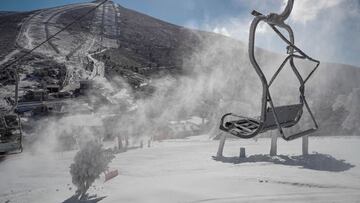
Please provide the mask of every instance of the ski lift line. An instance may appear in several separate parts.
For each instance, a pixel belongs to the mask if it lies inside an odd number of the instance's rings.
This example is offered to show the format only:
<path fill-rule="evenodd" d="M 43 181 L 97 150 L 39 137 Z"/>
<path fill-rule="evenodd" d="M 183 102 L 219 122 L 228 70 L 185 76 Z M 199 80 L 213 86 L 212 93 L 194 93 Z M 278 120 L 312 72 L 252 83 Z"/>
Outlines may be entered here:
<path fill-rule="evenodd" d="M 73 21 L 57 32 L 30 50 L 26 53 L 21 56 L 17 59 L 9 64 L 5 66 L 4 65 L 4 70 L 5 69 L 15 64 L 34 51 L 46 43 L 50 40 L 57 36 L 59 34 L 64 31 L 77 22 L 81 20 L 86 16 L 91 13 L 104 4 L 109 0 L 104 0 L 96 6 L 83 15 L 77 18 Z"/>

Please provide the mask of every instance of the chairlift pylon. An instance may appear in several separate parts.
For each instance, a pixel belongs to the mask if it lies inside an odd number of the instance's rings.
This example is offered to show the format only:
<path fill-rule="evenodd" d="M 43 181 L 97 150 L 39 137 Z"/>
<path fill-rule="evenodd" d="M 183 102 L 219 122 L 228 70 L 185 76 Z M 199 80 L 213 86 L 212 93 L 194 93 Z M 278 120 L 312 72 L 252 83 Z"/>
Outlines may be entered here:
<path fill-rule="evenodd" d="M 22 135 L 20 119 L 18 115 L 16 114 L 6 114 L 0 116 L 0 153 L 2 154 L 6 154 L 21 153 L 23 149 L 22 145 L 22 141 L 23 137 Z"/>
<path fill-rule="evenodd" d="M 313 133 L 318 129 L 318 125 L 305 97 L 305 85 L 306 83 L 320 65 L 320 61 L 314 59 L 310 57 L 297 47 L 294 42 L 294 36 L 292 28 L 284 22 L 290 15 L 294 4 L 294 0 L 288 0 L 285 10 L 280 14 L 271 13 L 267 16 L 255 11 L 251 12 L 255 17 L 250 26 L 249 43 L 249 47 L 248 48 L 250 61 L 261 81 L 263 90 L 262 95 L 261 116 L 257 119 L 240 116 L 230 113 L 224 115 L 221 119 L 220 129 L 233 135 L 244 139 L 252 138 L 261 133 L 271 130 L 278 129 L 279 132 L 283 139 L 288 141 Z M 258 63 L 255 57 L 255 39 L 257 27 L 260 22 L 266 22 L 287 45 L 287 53 L 288 55 L 272 77 L 268 83 L 268 81 Z M 272 99 L 269 89 L 287 62 L 289 63 L 293 72 L 300 83 L 299 91 L 300 95 L 299 103 L 283 106 L 275 106 Z M 283 128 L 288 128 L 292 127 L 298 123 L 302 116 L 304 107 L 309 113 L 315 127 L 287 136 L 284 133 Z M 308 75 L 304 79 L 300 74 L 294 63 L 294 58 L 299 59 L 307 60 L 315 63 L 316 65 Z M 284 36 L 277 28 L 281 28 L 287 31 L 289 35 L 289 39 Z"/>

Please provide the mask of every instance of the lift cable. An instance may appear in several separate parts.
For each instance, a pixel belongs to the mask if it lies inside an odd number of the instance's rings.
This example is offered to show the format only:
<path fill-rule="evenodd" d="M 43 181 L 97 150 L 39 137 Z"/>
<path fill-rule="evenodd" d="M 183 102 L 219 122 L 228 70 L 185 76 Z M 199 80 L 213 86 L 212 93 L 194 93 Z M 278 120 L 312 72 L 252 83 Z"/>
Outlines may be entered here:
<path fill-rule="evenodd" d="M 98 8 L 102 5 L 106 3 L 109 0 L 104 0 L 96 6 L 88 11 L 88 12 L 75 19 L 75 20 L 68 24 L 63 28 L 45 40 L 30 50 L 26 53 L 21 56 L 14 61 L 9 64 L 5 66 L 4 65 L 4 70 L 5 69 L 15 64 L 34 51 L 49 41 L 53 38 L 57 36 L 59 34 L 64 31 L 77 22 L 81 20 L 86 16 L 97 9 Z"/>
<path fill-rule="evenodd" d="M 48 38 L 21 56 L 4 67 L 4 69 L 5 69 L 15 64 L 34 51 L 65 30 L 74 24 L 79 21 L 92 12 L 108 1 L 109 0 L 104 0 L 96 6 L 83 15 L 77 18 L 73 21 L 57 32 L 53 35 Z M 18 143 L 16 143 L 18 147 L 18 149 L 13 149 L 15 150 L 19 150 L 19 151 L 14 153 L 20 153 L 23 151 L 22 142 L 23 137 L 22 134 L 20 125 L 21 121 L 19 117 L 19 115 L 16 117 L 18 124 L 17 128 L 20 133 L 18 136 L 20 136 Z M 19 68 L 15 67 L 15 77 L 16 81 L 15 94 L 15 103 L 10 111 L 14 111 L 17 105 L 18 99 L 18 86 L 19 80 L 18 73 L 18 69 Z M 0 119 L 5 119 L 5 118 L 4 114 L 3 116 L 2 114 Z M 10 114 L 8 114 L 8 116 L 13 116 Z M 15 144 L 11 144 L 12 146 Z M 8 150 L 7 153 L 9 152 Z"/>

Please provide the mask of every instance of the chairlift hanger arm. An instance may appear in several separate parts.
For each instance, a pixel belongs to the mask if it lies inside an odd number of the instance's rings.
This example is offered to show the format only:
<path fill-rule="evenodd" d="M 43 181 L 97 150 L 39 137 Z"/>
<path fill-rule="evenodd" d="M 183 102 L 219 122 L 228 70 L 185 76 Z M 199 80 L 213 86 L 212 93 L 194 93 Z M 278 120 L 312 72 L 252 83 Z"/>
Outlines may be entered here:
<path fill-rule="evenodd" d="M 269 87 L 273 83 L 275 79 L 278 75 L 287 61 L 289 60 L 292 67 L 299 80 L 301 81 L 302 85 L 306 83 L 317 69 L 321 62 L 312 58 L 306 54 L 299 48 L 294 44 L 294 36 L 291 27 L 284 22 L 289 16 L 293 8 L 294 0 L 289 0 L 283 12 L 279 14 L 272 13 L 266 16 L 254 10 L 252 13 L 257 18 L 261 18 L 257 24 L 261 21 L 267 22 L 269 25 L 285 43 L 287 43 L 290 48 L 290 54 L 284 61 L 279 68 L 275 73 L 271 79 L 268 85 Z M 296 68 L 293 62 L 293 58 L 307 59 L 308 60 L 316 63 L 316 65 L 313 69 L 305 79 L 302 78 Z M 289 33 L 290 40 L 285 37 L 276 26 L 283 28 Z M 294 53 L 293 49 L 297 51 L 302 57 L 292 54 Z M 257 25 L 250 29 L 254 29 L 254 37 L 255 35 Z M 255 38 L 249 39 L 255 44 Z M 254 52 L 249 52 L 250 54 L 254 54 Z"/>
<path fill-rule="evenodd" d="M 272 15 L 276 15 L 280 17 L 278 19 L 281 21 L 285 21 L 290 15 L 292 11 L 294 3 L 294 0 L 288 0 L 287 4 L 284 10 L 281 14 L 276 14 L 272 13 Z M 255 16 L 255 17 L 260 16 L 264 16 L 263 14 L 255 10 L 253 10 L 251 14 Z"/>
<path fill-rule="evenodd" d="M 287 4 L 284 10 L 281 14 L 271 13 L 270 14 L 266 16 L 261 13 L 257 11 L 252 11 L 252 15 L 256 16 L 257 17 L 263 16 L 264 17 L 264 21 L 268 23 L 273 30 L 280 36 L 282 40 L 286 42 L 286 43 L 308 59 L 314 62 L 320 62 L 317 60 L 313 59 L 304 53 L 304 52 L 294 45 L 294 43 L 292 39 L 288 40 L 276 27 L 276 26 L 281 27 L 285 29 L 289 32 L 290 36 L 290 38 L 293 38 L 292 29 L 284 22 L 290 15 L 294 4 L 294 0 L 288 0 Z"/>

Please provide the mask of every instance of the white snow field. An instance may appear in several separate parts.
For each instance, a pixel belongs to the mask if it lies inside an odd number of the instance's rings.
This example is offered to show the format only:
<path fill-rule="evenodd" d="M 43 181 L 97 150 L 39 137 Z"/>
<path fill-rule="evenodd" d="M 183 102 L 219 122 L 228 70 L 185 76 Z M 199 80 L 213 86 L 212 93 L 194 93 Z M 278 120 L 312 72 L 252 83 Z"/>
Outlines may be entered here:
<path fill-rule="evenodd" d="M 356 137 L 334 137 L 310 138 L 310 152 L 317 151 L 319 156 L 317 160 L 325 163 L 320 165 L 317 170 L 283 164 L 276 164 L 268 162 L 231 163 L 230 158 L 223 162 L 213 160 L 212 156 L 216 154 L 218 141 L 209 140 L 207 135 L 178 140 L 170 140 L 152 143 L 151 148 L 136 149 L 116 155 L 110 166 L 111 169 L 118 169 L 120 174 L 116 177 L 105 183 L 100 178 L 89 191 L 90 196 L 95 194 L 99 197 L 107 196 L 100 203 L 129 202 L 271 202 L 360 202 L 360 158 L 359 154 L 360 138 Z M 0 203 L 40 203 L 63 202 L 74 194 L 75 189 L 71 182 L 69 167 L 76 152 L 54 153 L 44 152 L 40 149 L 37 153 L 24 152 L 23 154 L 8 156 L 0 162 Z M 262 138 L 256 142 L 252 140 L 227 140 L 224 152 L 224 157 L 233 157 L 238 156 L 240 147 L 246 147 L 247 156 L 269 154 L 270 139 Z M 285 155 L 301 155 L 301 138 L 292 142 L 278 141 L 278 154 Z M 332 156 L 332 162 L 326 163 L 326 156 L 321 154 L 327 154 Z"/>

